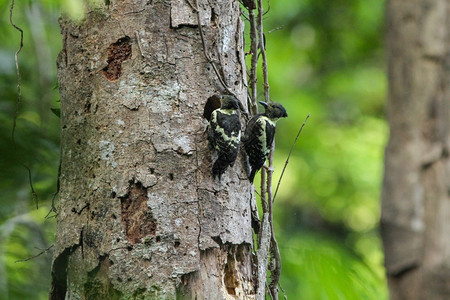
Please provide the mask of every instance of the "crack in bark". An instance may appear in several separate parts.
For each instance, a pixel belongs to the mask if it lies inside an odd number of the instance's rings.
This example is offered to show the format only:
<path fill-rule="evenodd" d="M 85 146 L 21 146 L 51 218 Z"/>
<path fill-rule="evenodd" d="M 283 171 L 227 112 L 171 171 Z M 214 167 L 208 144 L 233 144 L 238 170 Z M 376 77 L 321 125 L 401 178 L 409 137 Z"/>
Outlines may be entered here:
<path fill-rule="evenodd" d="M 83 210 L 87 208 L 88 210 L 90 205 L 88 202 L 87 204 L 86 204 L 78 211 L 77 212 L 76 208 L 72 208 L 71 212 L 72 210 L 72 212 L 77 214 L 80 215 L 83 211 Z"/>
<path fill-rule="evenodd" d="M 196 189 L 197 199 L 197 220 L 199 228 L 197 239 L 197 245 L 199 253 L 201 253 L 201 234 L 202 230 L 200 216 L 200 212 L 201 208 L 200 201 L 199 188 Z M 195 160 L 197 163 L 198 168 L 196 169 L 195 174 L 195 182 L 197 187 L 199 186 L 198 179 L 198 172 L 200 165 L 199 167 L 198 152 L 197 143 L 195 143 Z"/>
<path fill-rule="evenodd" d="M 55 259 L 52 265 L 52 270 L 51 274 L 52 280 L 50 293 L 49 298 L 51 300 L 58 300 L 66 298 L 67 286 L 67 271 L 69 258 L 72 253 L 82 244 L 82 235 L 81 233 L 78 243 L 64 249 Z"/>

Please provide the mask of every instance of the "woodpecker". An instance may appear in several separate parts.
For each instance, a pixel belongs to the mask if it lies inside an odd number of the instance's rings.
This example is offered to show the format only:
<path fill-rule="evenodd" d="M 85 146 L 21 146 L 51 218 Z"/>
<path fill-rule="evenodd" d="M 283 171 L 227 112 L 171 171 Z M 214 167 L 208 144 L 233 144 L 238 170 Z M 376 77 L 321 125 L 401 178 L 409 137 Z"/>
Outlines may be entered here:
<path fill-rule="evenodd" d="M 210 116 L 205 116 L 209 121 L 208 133 L 210 144 L 217 152 L 218 156 L 217 160 L 213 163 L 212 172 L 214 179 L 218 177 L 220 182 L 221 176 L 228 166 L 233 166 L 238 154 L 240 148 L 241 130 L 241 124 L 237 110 L 239 109 L 239 101 L 234 96 L 228 95 L 222 95 L 218 96 L 214 96 L 220 98 L 220 108 L 213 110 Z"/>
<path fill-rule="evenodd" d="M 281 104 L 274 102 L 267 103 L 260 101 L 261 105 L 263 105 L 265 109 L 265 113 L 258 114 L 251 118 L 247 125 L 243 139 L 244 148 L 247 154 L 248 161 L 250 168 L 248 176 L 251 183 L 253 181 L 256 173 L 264 164 L 270 151 L 274 139 L 276 122 L 281 118 L 287 117 L 287 113 L 285 109 Z"/>

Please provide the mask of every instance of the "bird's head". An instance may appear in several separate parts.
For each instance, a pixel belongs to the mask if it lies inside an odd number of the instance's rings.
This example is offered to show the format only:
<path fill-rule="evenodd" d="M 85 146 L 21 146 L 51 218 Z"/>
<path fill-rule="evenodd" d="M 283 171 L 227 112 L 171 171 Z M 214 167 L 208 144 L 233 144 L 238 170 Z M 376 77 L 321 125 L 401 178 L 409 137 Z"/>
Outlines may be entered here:
<path fill-rule="evenodd" d="M 288 116 L 286 111 L 284 107 L 280 104 L 275 102 L 265 103 L 267 102 L 260 101 L 259 103 L 264 106 L 265 110 L 265 115 L 270 119 L 275 121 L 279 119 L 279 118 L 283 118 Z"/>
<path fill-rule="evenodd" d="M 237 98 L 233 96 L 229 95 L 222 95 L 220 99 L 221 101 L 221 108 L 224 109 L 232 109 L 234 110 L 239 109 L 239 102 Z"/>

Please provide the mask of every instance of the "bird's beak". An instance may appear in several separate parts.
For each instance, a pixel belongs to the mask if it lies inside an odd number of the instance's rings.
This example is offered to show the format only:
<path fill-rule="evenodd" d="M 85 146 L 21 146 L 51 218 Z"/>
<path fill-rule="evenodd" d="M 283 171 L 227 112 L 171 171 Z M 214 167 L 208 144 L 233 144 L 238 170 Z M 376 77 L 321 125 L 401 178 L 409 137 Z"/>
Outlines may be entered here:
<path fill-rule="evenodd" d="M 241 108 L 239 107 L 243 105 L 240 105 L 240 101 L 236 99 L 235 100 L 234 102 L 233 100 L 233 104 L 234 108 L 239 109 Z"/>
<path fill-rule="evenodd" d="M 263 108 L 267 108 L 268 106 L 269 105 L 265 102 L 261 101 L 258 102 L 263 106 L 265 107 Z"/>

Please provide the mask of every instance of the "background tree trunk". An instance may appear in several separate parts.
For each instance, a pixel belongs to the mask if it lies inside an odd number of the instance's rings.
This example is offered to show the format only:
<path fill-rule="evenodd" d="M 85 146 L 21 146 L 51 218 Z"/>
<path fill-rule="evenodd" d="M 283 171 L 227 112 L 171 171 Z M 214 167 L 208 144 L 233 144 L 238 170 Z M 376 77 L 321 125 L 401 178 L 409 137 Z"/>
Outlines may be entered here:
<path fill-rule="evenodd" d="M 450 291 L 450 161 L 448 157 L 450 146 L 450 123 L 449 119 L 450 105 L 450 4 L 448 0 L 403 1 L 399 0 L 389 0 L 387 7 L 387 36 L 389 72 L 389 90 L 388 113 L 391 133 L 385 156 L 385 172 L 383 190 L 381 228 L 385 251 L 385 259 L 391 299 L 448 299 Z"/>
<path fill-rule="evenodd" d="M 255 292 L 251 259 L 251 210 L 252 188 L 239 161 L 224 174 L 221 183 L 214 182 L 211 175 L 211 156 L 205 132 L 206 122 L 202 117 L 204 103 L 208 97 L 224 90 L 204 55 L 195 13 L 186 0 L 158 1 L 106 1 L 88 9 L 87 18 L 78 24 L 62 17 L 63 48 L 58 59 L 58 75 L 61 98 L 61 162 L 59 211 L 52 274 L 51 299 L 131 299 L 166 298 L 224 299 L 233 296 L 251 299 Z M 218 66 L 225 81 L 245 106 L 246 93 L 243 30 L 238 1 L 201 2 L 199 11 L 205 34 L 206 49 Z"/>

